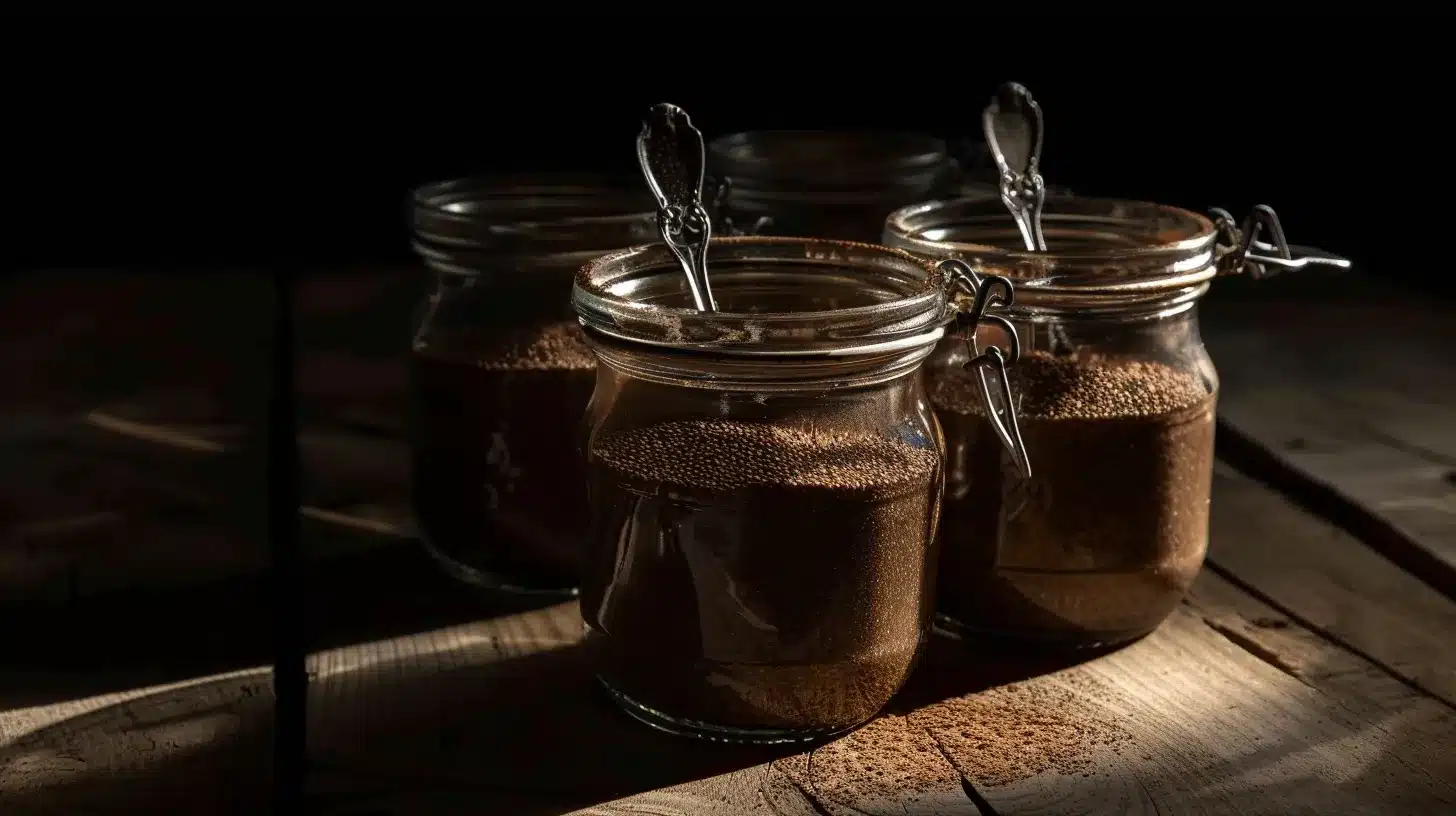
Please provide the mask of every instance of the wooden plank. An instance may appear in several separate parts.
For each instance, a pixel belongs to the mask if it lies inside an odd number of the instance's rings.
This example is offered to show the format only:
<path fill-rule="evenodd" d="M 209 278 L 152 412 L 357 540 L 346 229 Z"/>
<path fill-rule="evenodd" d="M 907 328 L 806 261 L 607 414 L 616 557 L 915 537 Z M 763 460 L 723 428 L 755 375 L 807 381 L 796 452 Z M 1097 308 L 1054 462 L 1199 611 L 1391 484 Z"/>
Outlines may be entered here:
<path fill-rule="evenodd" d="M 1456 328 L 1445 305 L 1352 275 L 1278 277 L 1252 286 L 1228 286 L 1223 297 L 1211 296 L 1203 311 L 1203 334 L 1221 373 L 1221 451 L 1280 486 L 1361 535 L 1369 543 L 1452 598 L 1456 596 L 1456 369 L 1450 353 L 1456 346 Z"/>
<path fill-rule="evenodd" d="M 0 675 L 0 708 L 41 705 L 139 686 L 175 682 L 266 662 L 272 646 L 268 628 L 260 625 L 270 607 L 271 585 L 266 574 L 213 581 L 115 592 L 58 603 L 37 602 L 0 605 L 0 621 L 4 621 L 5 663 Z M 519 599 L 489 597 L 447 578 L 420 548 L 412 544 L 378 548 L 309 563 L 306 582 L 314 595 L 304 624 L 311 648 L 324 650 L 516 612 L 531 605 Z M 25 624 L 44 620 L 45 626 Z"/>
<path fill-rule="evenodd" d="M 1411 661 L 1448 602 L 1435 595 L 1391 605 L 1378 630 L 1338 625 L 1378 610 L 1398 580 L 1372 561 L 1309 566 L 1313 589 L 1294 592 L 1301 578 L 1275 579 L 1291 563 L 1247 555 L 1251 548 L 1358 550 L 1358 543 L 1236 475 L 1222 472 L 1215 502 L 1215 568 L 1205 572 L 1188 601 L 1156 633 L 1120 651 L 1065 668 L 1034 657 L 976 652 L 948 639 L 935 638 L 920 672 L 886 715 L 850 736 L 803 754 L 706 746 L 661 735 L 627 720 L 591 690 L 590 670 L 577 646 L 581 626 L 572 606 L 565 605 L 316 654 L 310 731 L 320 808 L 396 807 L 400 813 L 478 813 L 707 814 L 1022 814 L 1199 812 L 1218 813 L 1436 813 L 1456 807 L 1456 709 L 1437 693 L 1449 648 Z M 263 739 L 248 718 L 265 716 L 246 680 L 234 675 L 197 685 L 0 715 L 0 797 L 8 813 L 35 813 L 41 802 L 146 804 L 185 795 L 184 784 L 234 786 Z M 233 701 L 235 721 L 216 714 L 215 694 Z M 222 746 L 177 724 L 205 722 Z M 1318 602 L 1329 585 L 1343 590 L 1335 602 Z M 112 791 L 91 780 L 110 769 Z M 155 743 L 166 748 L 147 752 L 119 749 Z M 1246 581 L 1273 604 L 1240 589 Z M 1381 653 L 1371 641 L 1384 637 L 1391 644 Z"/>
<path fill-rule="evenodd" d="M 9 486 L 0 502 L 0 601 L 63 600 L 140 587 L 200 583 L 235 575 L 263 573 L 268 567 L 267 553 L 235 524 L 239 509 L 230 497 L 243 488 L 227 489 L 247 474 L 212 461 L 224 455 L 189 450 L 156 451 L 154 442 L 138 442 L 146 456 L 73 439 L 52 443 L 41 442 L 1 445 L 0 475 Z M 413 541 L 414 527 L 408 511 L 407 454 L 400 443 L 335 435 L 309 435 L 304 438 L 312 502 L 302 509 L 308 558 L 321 559 Z"/>
<path fill-rule="evenodd" d="M 1211 553 L 1212 569 L 1255 596 L 1278 606 L 1282 613 L 1261 629 L 1284 629 L 1283 622 L 1292 619 L 1305 628 L 1366 657 L 1398 680 L 1456 707 L 1456 651 L 1450 647 L 1456 627 L 1456 604 L 1340 529 L 1303 512 L 1292 509 L 1281 497 L 1221 465 L 1215 473 L 1215 504 Z"/>
<path fill-rule="evenodd" d="M 0 477 L 9 487 L 0 499 L 0 601 L 71 598 L 136 587 L 204 582 L 231 575 L 259 573 L 267 569 L 267 553 L 239 530 L 239 493 L 256 493 L 256 480 L 231 453 L 237 442 L 230 434 L 192 427 L 152 424 L 99 411 L 84 416 L 10 415 L 12 432 L 0 440 Z M 324 429 L 306 429 L 301 437 L 307 505 L 303 509 L 308 558 L 325 558 L 413 539 L 415 532 L 409 508 L 408 446 L 397 440 Z"/>
<path fill-rule="evenodd" d="M 0 478 L 8 487 L 0 501 L 0 603 L 88 597 L 145 586 L 164 587 L 263 572 L 268 555 L 246 531 L 262 517 L 246 503 L 258 500 L 260 457 L 247 449 L 245 419 L 259 413 L 257 384 L 262 348 L 255 340 L 265 328 L 270 283 L 254 274 L 201 272 L 185 275 L 56 271 L 9 278 L 0 314 L 0 337 L 12 353 L 0 360 L 0 375 L 27 386 L 0 394 Z M 314 415 L 365 413 L 365 424 L 399 426 L 408 317 L 421 283 L 414 270 L 312 279 L 300 286 L 301 336 L 312 345 L 301 353 L 303 401 Z M 311 557 L 326 558 L 395 543 L 414 534 L 408 510 L 407 449 L 398 439 L 310 428 L 301 439 L 310 507 L 304 513 Z"/>

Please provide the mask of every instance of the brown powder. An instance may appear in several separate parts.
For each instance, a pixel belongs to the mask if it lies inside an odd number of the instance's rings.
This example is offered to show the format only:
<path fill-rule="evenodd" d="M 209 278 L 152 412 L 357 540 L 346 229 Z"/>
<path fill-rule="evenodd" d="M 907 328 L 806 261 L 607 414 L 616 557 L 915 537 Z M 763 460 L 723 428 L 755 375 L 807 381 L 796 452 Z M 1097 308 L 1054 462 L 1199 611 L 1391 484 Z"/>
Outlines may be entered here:
<path fill-rule="evenodd" d="M 902 716 L 887 715 L 842 738 L 804 754 L 776 761 L 773 767 L 825 808 L 861 808 L 878 803 L 895 803 L 936 794 L 961 794 L 961 777 L 980 790 L 1006 786 L 1045 774 L 1086 775 L 1093 773 L 1108 751 L 1120 753 L 1133 738 L 1086 693 L 1101 688 L 1090 678 L 1065 683 L 1043 678 L 940 701 Z"/>
<path fill-rule="evenodd" d="M 884 715 L 850 734 L 805 754 L 776 761 L 774 767 L 795 782 L 801 789 L 826 806 L 859 807 L 876 801 L 897 802 L 908 796 L 942 790 L 959 791 L 960 787 L 956 771 L 941 756 L 933 738 L 922 728 L 914 726 L 904 716 Z"/>
<path fill-rule="evenodd" d="M 974 375 L 960 371 L 942 375 L 931 384 L 931 398 L 947 438 L 947 490 L 943 520 L 939 591 L 941 611 L 960 628 L 985 633 L 1052 639 L 1074 645 L 1111 644 L 1144 634 L 1164 619 L 1191 584 L 1206 551 L 1213 450 L 1214 397 L 1199 376 L 1158 363 L 1090 357 L 1056 357 L 1040 352 L 1025 355 L 1010 373 L 1023 435 L 1035 476 L 1028 482 L 1009 472 L 1000 443 L 986 421 Z"/>
<path fill-rule="evenodd" d="M 416 347 L 411 359 L 415 402 L 413 480 L 414 507 L 421 530 L 431 547 L 466 579 L 502 588 L 567 589 L 576 585 L 588 525 L 584 470 L 578 447 L 578 428 L 595 384 L 595 360 L 578 325 L 573 320 L 432 336 L 428 345 Z"/>
<path fill-rule="evenodd" d="M 966 697 L 953 698 L 910 714 L 909 725 L 928 731 L 957 770 L 975 785 L 996 788 L 1050 772 L 1066 775 L 1086 774 L 1094 770 L 1099 750 L 1117 750 L 1132 739 L 1129 734 L 1071 690 L 1044 680 L 1008 685 Z"/>
<path fill-rule="evenodd" d="M 857 725 L 872 716 L 898 689 L 913 665 L 930 614 L 929 572 L 939 484 L 939 451 L 869 434 L 827 432 L 732 420 L 679 421 L 597 437 L 590 454 L 594 541 L 591 563 L 583 581 L 582 610 L 604 681 L 633 700 L 676 719 L 734 728 L 833 731 Z"/>

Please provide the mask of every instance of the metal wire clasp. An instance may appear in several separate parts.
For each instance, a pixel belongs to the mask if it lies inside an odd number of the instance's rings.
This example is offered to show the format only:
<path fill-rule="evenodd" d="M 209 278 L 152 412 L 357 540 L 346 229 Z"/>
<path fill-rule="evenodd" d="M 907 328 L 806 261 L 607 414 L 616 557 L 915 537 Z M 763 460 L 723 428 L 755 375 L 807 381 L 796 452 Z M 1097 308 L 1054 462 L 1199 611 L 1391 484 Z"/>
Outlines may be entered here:
<path fill-rule="evenodd" d="M 1028 455 L 1020 431 L 1007 371 L 1007 365 L 1014 365 L 1020 358 L 1020 343 L 1015 327 L 1005 316 L 989 313 L 990 308 L 1005 309 L 1014 304 L 1014 287 L 1008 278 L 992 275 L 982 276 L 960 259 L 947 259 L 937 265 L 953 291 L 958 289 L 971 296 L 969 308 L 957 308 L 956 328 L 964 333 L 969 359 L 962 367 L 968 371 L 974 369 L 977 376 L 987 416 L 996 434 L 1011 456 L 1015 466 L 1023 478 L 1029 479 L 1032 474 Z M 977 338 L 977 327 L 984 322 L 990 322 L 1001 328 L 1008 338 L 1008 349 L 992 344 L 981 350 Z M 994 372 L 999 383 L 999 400 L 995 397 L 987 373 Z"/>
<path fill-rule="evenodd" d="M 1273 209 L 1266 205 L 1258 205 L 1252 209 L 1241 226 L 1226 209 L 1214 208 L 1210 210 L 1219 234 L 1217 266 L 1219 275 L 1244 273 L 1257 280 L 1281 272 L 1301 269 L 1307 266 L 1324 266 L 1346 270 L 1352 265 L 1349 260 L 1315 248 L 1294 246 L 1287 243 L 1279 218 Z M 1268 233 L 1269 241 L 1260 240 L 1264 232 Z"/>

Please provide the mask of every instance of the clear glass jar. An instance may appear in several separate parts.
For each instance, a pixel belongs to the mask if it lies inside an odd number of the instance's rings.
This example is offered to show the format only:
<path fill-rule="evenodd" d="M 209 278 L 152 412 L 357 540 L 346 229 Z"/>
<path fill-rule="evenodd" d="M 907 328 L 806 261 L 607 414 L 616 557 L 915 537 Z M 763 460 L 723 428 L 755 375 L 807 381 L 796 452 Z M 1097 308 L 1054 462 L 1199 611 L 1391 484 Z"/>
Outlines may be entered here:
<path fill-rule="evenodd" d="M 1073 646 L 1107 645 L 1133 639 L 1153 629 L 1172 611 L 1198 574 L 1206 553 L 1218 377 L 1199 335 L 1196 303 L 1231 256 L 1214 221 L 1190 211 L 1150 203 L 1053 195 L 1046 198 L 1043 223 L 1050 252 L 1028 253 L 1001 201 L 982 199 L 927 203 L 899 210 L 887 220 L 883 242 L 923 257 L 956 257 L 980 272 L 1005 276 L 1016 282 L 1016 303 L 1005 313 L 1018 333 L 1022 354 L 1008 377 L 1033 475 L 1027 480 L 1010 467 L 962 368 L 966 345 L 944 341 L 926 364 L 929 394 L 947 438 L 947 488 L 942 522 L 938 601 L 943 622 L 954 631 L 1035 639 Z M 999 343 L 996 326 L 983 325 L 980 338 Z"/>
<path fill-rule="evenodd" d="M 595 381 L 595 361 L 568 306 L 571 278 L 581 265 L 596 255 L 656 238 L 655 213 L 649 197 L 601 179 L 469 178 L 424 186 L 411 196 L 415 249 L 435 275 L 434 287 L 417 314 L 411 354 L 412 496 L 422 540 L 447 570 L 463 580 L 494 590 L 573 595 L 588 529 L 584 477 L 576 430 Z"/>
<path fill-rule="evenodd" d="M 840 131 L 759 131 L 727 135 L 710 141 L 707 152 L 707 171 L 718 185 L 717 216 L 741 230 L 767 235 L 816 237 L 877 243 L 887 214 L 901 206 L 949 194 L 957 180 L 958 166 L 943 140 L 919 134 Z"/>
<path fill-rule="evenodd" d="M 923 388 L 921 367 L 954 316 L 946 276 L 934 266 L 884 247 L 811 239 L 742 237 L 713 240 L 708 251 L 710 277 L 720 312 L 693 312 L 684 275 L 664 245 L 645 246 L 600 258 L 581 270 L 572 299 L 599 360 L 597 384 L 583 425 L 593 519 L 592 552 L 582 583 L 582 615 L 600 679 L 625 711 L 657 728 L 719 741 L 776 742 L 815 738 L 854 727 L 875 715 L 908 677 L 933 614 L 934 541 L 941 494 L 943 441 Z"/>

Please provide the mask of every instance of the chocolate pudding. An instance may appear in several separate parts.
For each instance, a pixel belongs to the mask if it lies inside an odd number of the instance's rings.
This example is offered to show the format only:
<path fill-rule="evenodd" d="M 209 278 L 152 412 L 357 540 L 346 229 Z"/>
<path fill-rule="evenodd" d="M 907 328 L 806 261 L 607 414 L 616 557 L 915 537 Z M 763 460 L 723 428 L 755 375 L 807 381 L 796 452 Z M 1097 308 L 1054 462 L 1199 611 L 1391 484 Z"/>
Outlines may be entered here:
<path fill-rule="evenodd" d="M 1167 617 L 1193 582 L 1206 553 L 1213 453 L 1215 396 L 1199 376 L 1158 363 L 1091 357 L 1056 357 L 1041 352 L 1027 354 L 1010 370 L 1012 391 L 1018 397 L 1020 426 L 1035 476 L 1023 481 L 1003 458 L 1003 446 L 986 421 L 974 373 L 957 371 L 939 376 L 929 391 L 947 440 L 947 486 L 942 523 L 938 607 L 953 629 L 1053 640 L 1081 646 L 1112 644 L 1145 634 Z"/>
<path fill-rule="evenodd" d="M 908 441 L 865 434 L 796 429 L 775 424 L 713 419 L 669 423 L 599 435 L 591 442 L 589 464 L 594 518 L 592 548 L 581 588 L 588 645 L 598 653 L 601 678 L 611 690 L 656 717 L 704 728 L 826 733 L 850 728 L 870 718 L 890 699 L 911 671 L 932 612 L 933 545 L 940 493 L 940 457 L 933 440 L 907 433 Z"/>
<path fill-rule="evenodd" d="M 477 330 L 433 336 L 428 346 L 417 346 L 411 354 L 414 398 L 413 501 L 419 527 L 429 547 L 453 570 L 468 580 L 500 588 L 567 592 L 576 585 L 588 527 L 584 470 L 578 446 L 580 422 L 595 383 L 595 360 L 575 321 L 563 321 L 494 331 Z"/>

